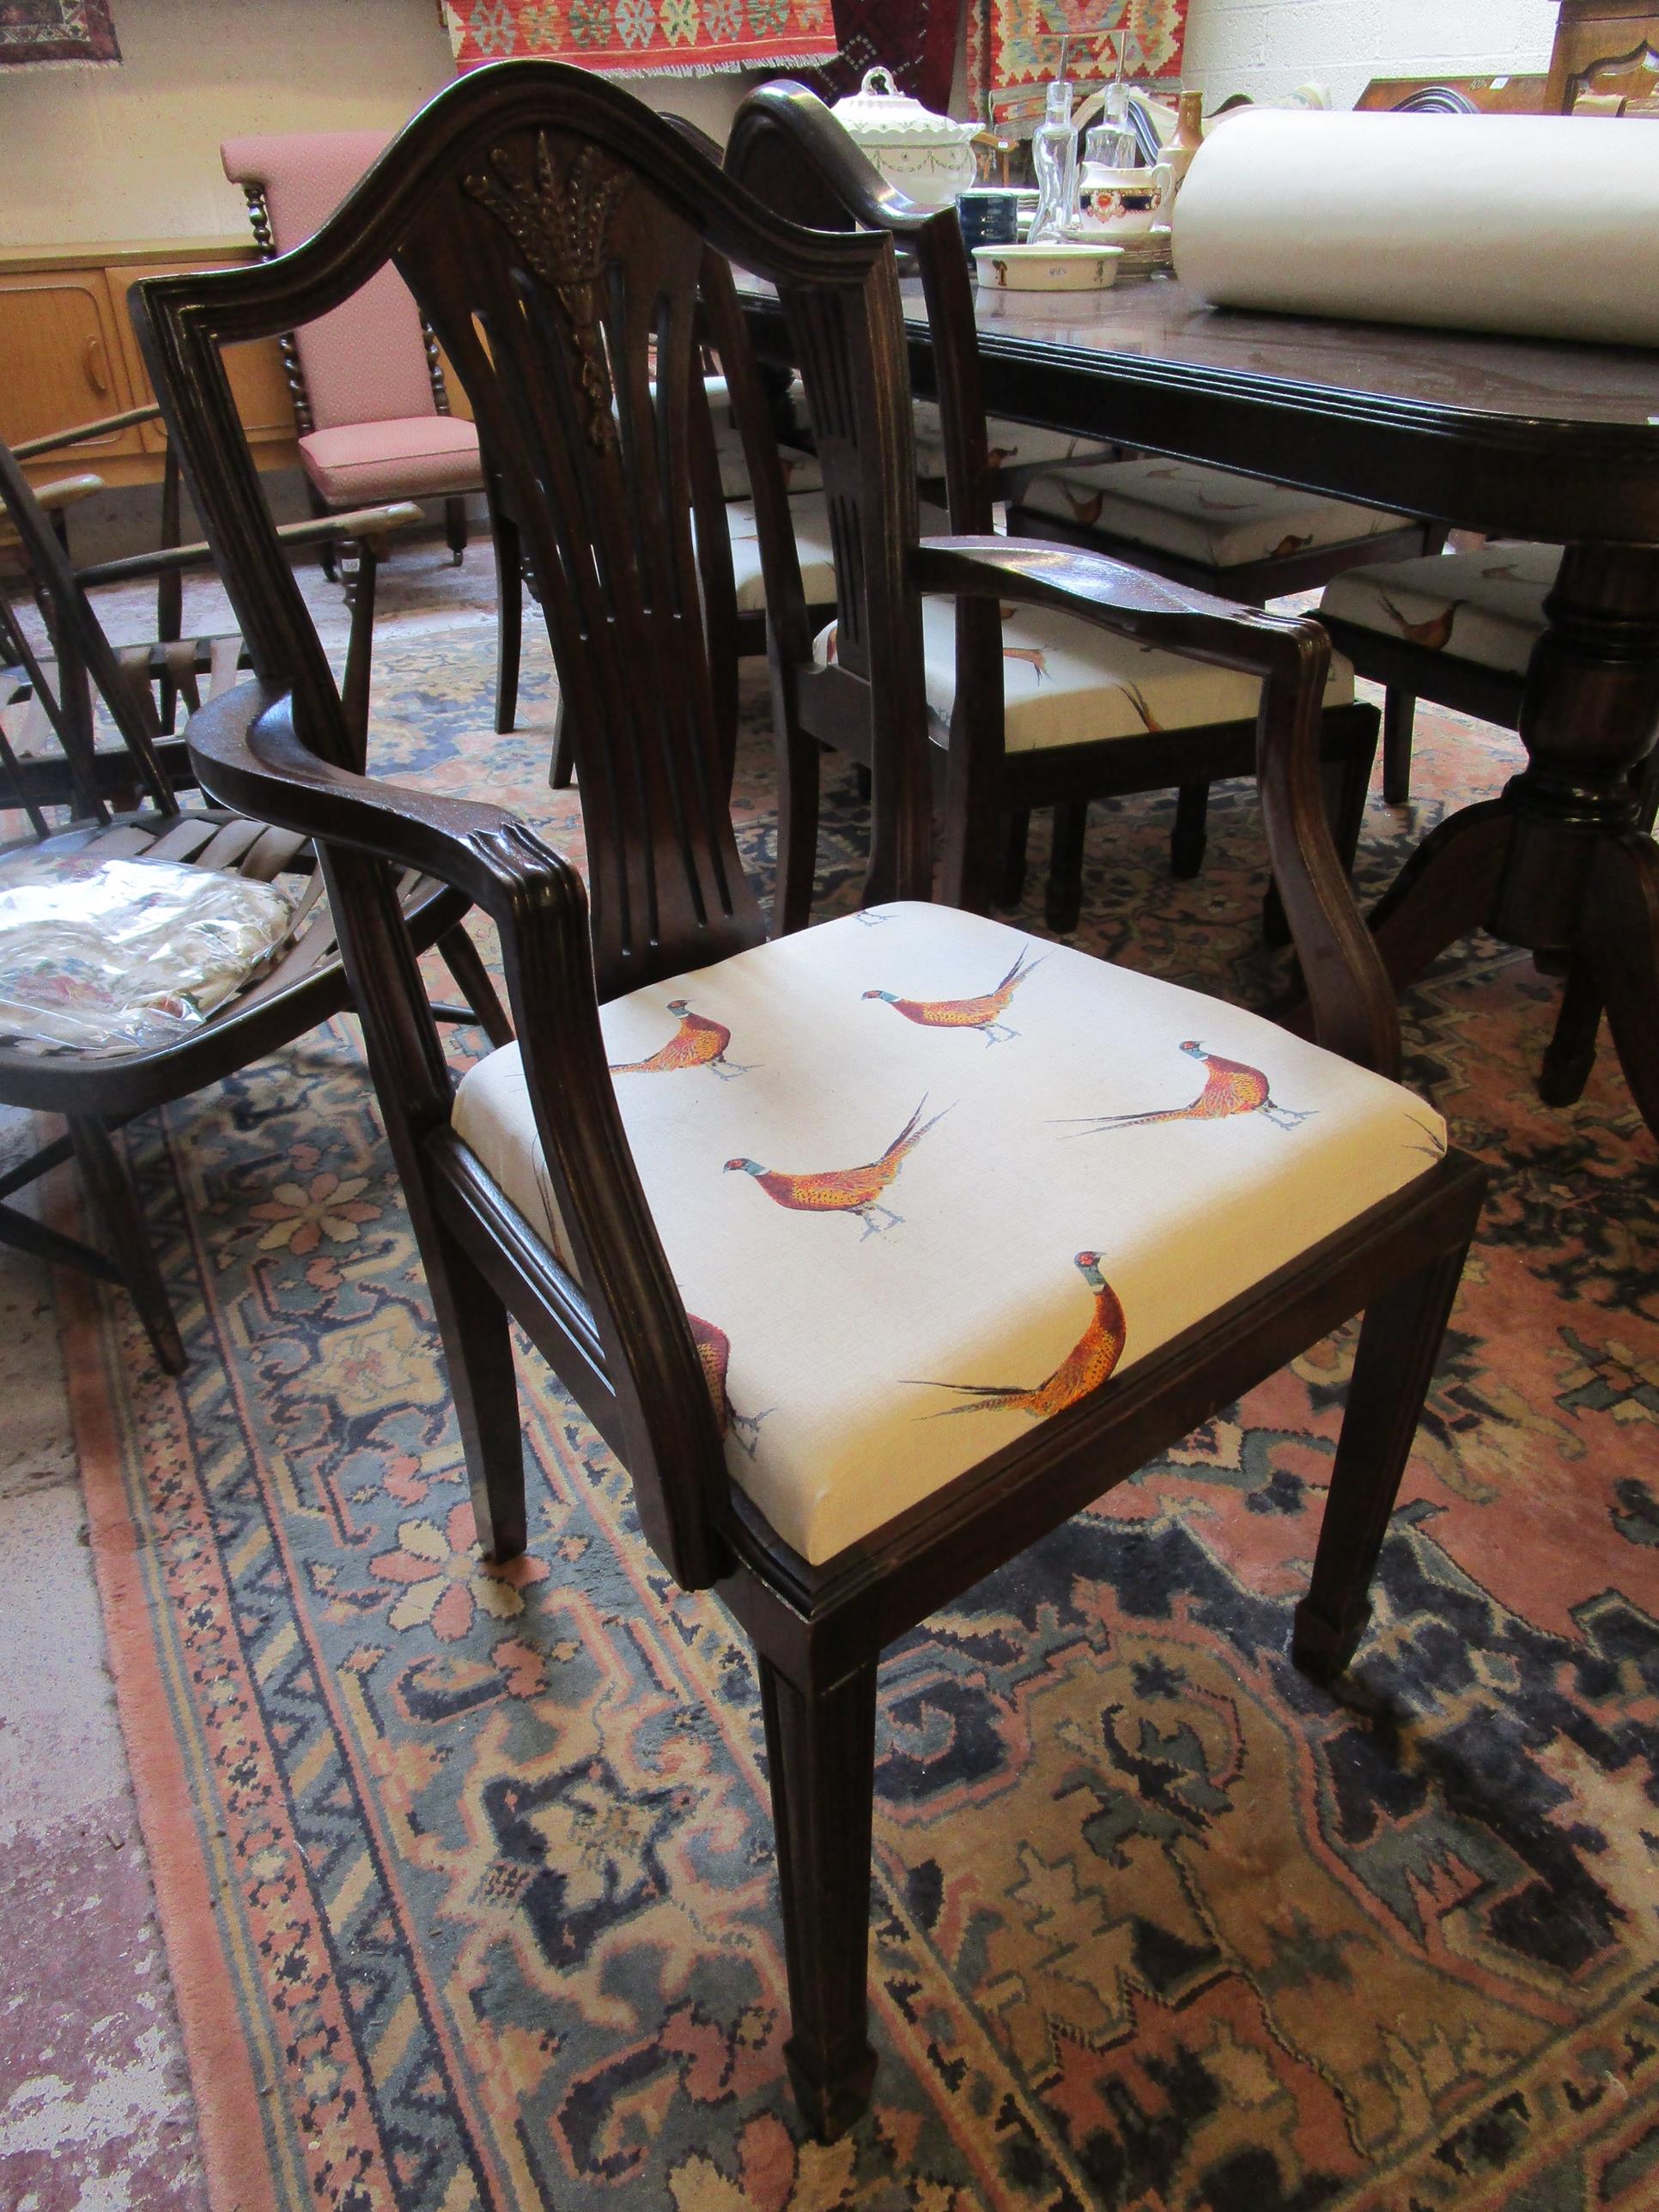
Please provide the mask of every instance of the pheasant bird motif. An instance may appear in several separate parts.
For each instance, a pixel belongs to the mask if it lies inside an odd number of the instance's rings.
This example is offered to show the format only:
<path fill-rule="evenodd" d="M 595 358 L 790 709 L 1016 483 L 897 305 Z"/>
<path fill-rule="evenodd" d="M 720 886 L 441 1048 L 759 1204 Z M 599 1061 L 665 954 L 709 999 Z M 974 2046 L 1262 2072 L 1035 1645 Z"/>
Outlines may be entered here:
<path fill-rule="evenodd" d="M 688 1000 L 679 999 L 668 1003 L 666 1011 L 678 1018 L 679 1026 L 675 1036 L 651 1056 L 640 1061 L 611 1066 L 611 1074 L 659 1073 L 707 1066 L 721 1080 L 730 1080 L 749 1071 L 754 1064 L 728 1063 L 724 1055 L 732 1035 L 726 1027 L 714 1019 L 690 1012 Z"/>
<path fill-rule="evenodd" d="M 1109 1378 L 1121 1359 L 1127 1339 L 1127 1323 L 1121 1302 L 1101 1273 L 1101 1255 L 1092 1250 L 1077 1253 L 1074 1262 L 1095 1299 L 1095 1311 L 1088 1327 L 1067 1356 L 1044 1381 L 1030 1388 L 928 1382 L 920 1387 L 946 1389 L 969 1396 L 973 1403 L 945 1408 L 925 1418 L 935 1419 L 973 1412 L 1012 1410 L 1024 1413 L 1037 1421 L 1049 1419 L 1096 1391 Z"/>
<path fill-rule="evenodd" d="M 1186 1040 L 1178 1049 L 1204 1063 L 1209 1073 L 1198 1097 L 1184 1107 L 1130 1114 L 1074 1118 L 1089 1125 L 1079 1133 L 1091 1133 L 1108 1129 L 1189 1120 L 1216 1120 L 1258 1112 L 1280 1127 L 1292 1128 L 1317 1109 L 1297 1109 L 1282 1106 L 1271 1097 L 1269 1077 L 1256 1068 L 1206 1051 L 1198 1041 Z"/>
<path fill-rule="evenodd" d="M 1025 947 L 1000 983 L 991 992 L 974 998 L 921 1002 L 877 988 L 866 990 L 862 996 L 890 1004 L 908 1020 L 920 1026 L 975 1030 L 983 1036 L 988 1047 L 1019 1035 L 1001 1019 L 1020 983 L 1042 962 L 1030 960 L 1030 947 Z"/>
<path fill-rule="evenodd" d="M 1452 601 L 1425 620 L 1414 621 L 1378 586 L 1376 596 L 1404 640 L 1425 651 L 1443 652 L 1450 642 L 1457 613 L 1468 602 L 1463 599 Z"/>
<path fill-rule="evenodd" d="M 904 1127 L 876 1161 L 853 1168 L 800 1174 L 769 1170 L 750 1158 L 736 1157 L 726 1161 L 724 1172 L 743 1171 L 750 1176 L 774 1202 L 787 1209 L 811 1212 L 846 1212 L 858 1215 L 864 1225 L 860 1240 L 878 1231 L 901 1224 L 902 1217 L 881 1201 L 883 1193 L 891 1185 L 905 1159 L 950 1108 L 922 1123 L 921 1117 L 927 1103 L 925 1096 Z"/>
<path fill-rule="evenodd" d="M 728 1336 L 717 1326 L 688 1311 L 687 1319 L 714 1409 L 719 1435 L 723 1440 L 731 1433 L 750 1458 L 754 1457 L 759 1426 L 768 1415 L 743 1416 L 737 1412 L 728 1395 L 727 1380 L 731 1348 Z"/>

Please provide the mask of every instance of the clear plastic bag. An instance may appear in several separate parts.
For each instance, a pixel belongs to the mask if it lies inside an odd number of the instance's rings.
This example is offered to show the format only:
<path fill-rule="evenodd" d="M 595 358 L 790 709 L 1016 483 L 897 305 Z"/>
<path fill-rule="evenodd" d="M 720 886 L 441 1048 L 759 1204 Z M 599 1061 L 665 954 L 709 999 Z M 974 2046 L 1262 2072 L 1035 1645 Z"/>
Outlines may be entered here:
<path fill-rule="evenodd" d="M 158 860 L 96 860 L 93 854 L 36 856 L 24 852 L 0 865 L 0 1039 L 29 1049 L 111 1053 L 146 1050 L 182 1041 L 270 962 L 289 936 L 294 908 L 287 894 L 276 886 L 237 875 Z"/>

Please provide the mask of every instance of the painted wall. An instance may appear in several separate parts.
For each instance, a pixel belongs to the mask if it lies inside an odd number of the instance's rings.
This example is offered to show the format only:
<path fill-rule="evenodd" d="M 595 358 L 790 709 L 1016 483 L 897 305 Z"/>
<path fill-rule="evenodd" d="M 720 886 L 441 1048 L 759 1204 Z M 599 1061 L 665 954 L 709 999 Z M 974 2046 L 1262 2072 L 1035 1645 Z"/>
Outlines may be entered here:
<path fill-rule="evenodd" d="M 1238 91 L 1255 99 L 1281 99 L 1298 84 L 1312 80 L 1328 86 L 1335 106 L 1350 107 L 1372 76 L 1540 72 L 1547 68 L 1555 31 L 1556 0 L 1191 0 L 1184 82 L 1201 87 L 1212 105 Z"/>
<path fill-rule="evenodd" d="M 119 68 L 4 71 L 0 84 L 0 246 L 243 235 L 247 222 L 241 192 L 224 179 L 217 153 L 221 139 L 240 132 L 393 128 L 453 76 L 450 45 L 430 0 L 127 0 L 114 11 L 124 59 Z M 647 94 L 656 106 L 674 107 L 721 138 L 744 83 L 738 76 L 667 80 Z"/>

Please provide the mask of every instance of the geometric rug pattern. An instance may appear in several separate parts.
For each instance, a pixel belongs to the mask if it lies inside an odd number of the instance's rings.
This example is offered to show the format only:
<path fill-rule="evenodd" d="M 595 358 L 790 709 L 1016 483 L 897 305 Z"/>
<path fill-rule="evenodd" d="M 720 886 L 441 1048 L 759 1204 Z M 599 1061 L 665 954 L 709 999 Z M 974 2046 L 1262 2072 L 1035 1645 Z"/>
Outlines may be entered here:
<path fill-rule="evenodd" d="M 1407 1002 L 1407 1075 L 1493 1170 L 1493 1192 L 1378 1574 L 1373 1624 L 1347 1676 L 1321 1689 L 1289 1667 L 1286 1635 L 1315 1540 L 1353 1340 L 1334 1338 L 894 1647 L 882 1672 L 872 1902 L 872 2031 L 880 2061 L 870 2114 L 836 2146 L 805 2141 L 782 2069 L 785 1988 L 760 1710 L 745 1642 L 714 1599 L 678 1594 L 643 1547 L 626 1478 L 533 1353 L 520 1359 L 532 1545 L 503 1572 L 479 1564 L 424 1281 L 349 1018 L 129 1133 L 191 1360 L 179 1381 L 158 1375 L 125 1299 L 64 1284 L 66 1347 L 118 1687 L 221 2212 L 469 2212 L 472 2207 L 681 2212 L 1632 2212 L 1659 2202 L 1659 1167 L 1609 1054 L 1577 1109 L 1544 1109 L 1529 1085 L 1555 1000 L 1524 957 L 1477 939 L 1451 952 Z M 1080 943 L 1127 963 L 1261 1006 L 1278 975 L 1256 927 L 1263 856 L 1251 788 L 1217 791 L 1208 860 L 1193 883 L 1168 877 L 1168 795 L 1095 809 Z M 545 786 L 551 690 L 545 654 L 527 653 L 524 727 L 489 732 L 494 635 L 483 621 L 390 631 L 378 648 L 372 762 L 427 788 L 504 797 L 580 858 L 574 797 Z M 1498 788 L 1516 755 L 1504 734 L 1424 709 L 1412 809 L 1370 808 L 1360 889 L 1372 894 L 1443 805 Z M 846 772 L 827 768 L 823 913 L 852 902 L 866 822 Z M 763 697 L 755 691 L 738 773 L 742 843 L 764 889 L 774 851 Z M 1046 834 L 1039 817 L 1024 927 L 1039 933 Z"/>

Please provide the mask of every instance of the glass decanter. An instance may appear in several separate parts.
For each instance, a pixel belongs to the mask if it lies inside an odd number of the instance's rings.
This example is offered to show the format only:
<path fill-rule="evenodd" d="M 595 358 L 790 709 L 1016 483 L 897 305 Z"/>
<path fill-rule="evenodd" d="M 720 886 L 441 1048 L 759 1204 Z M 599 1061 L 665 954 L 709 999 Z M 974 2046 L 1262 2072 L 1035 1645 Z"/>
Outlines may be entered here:
<path fill-rule="evenodd" d="M 1072 123 L 1073 86 L 1068 80 L 1058 79 L 1048 84 L 1045 117 L 1032 135 L 1032 159 L 1040 198 L 1029 235 L 1031 243 L 1066 240 L 1074 234 L 1080 220 L 1076 139 Z"/>

